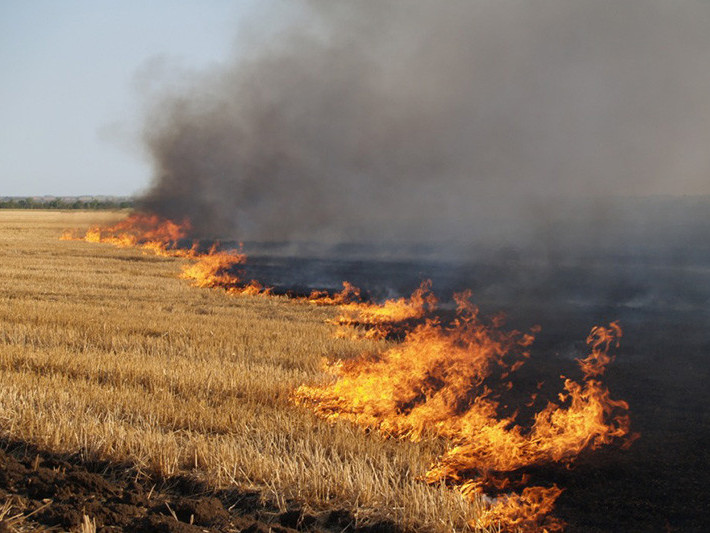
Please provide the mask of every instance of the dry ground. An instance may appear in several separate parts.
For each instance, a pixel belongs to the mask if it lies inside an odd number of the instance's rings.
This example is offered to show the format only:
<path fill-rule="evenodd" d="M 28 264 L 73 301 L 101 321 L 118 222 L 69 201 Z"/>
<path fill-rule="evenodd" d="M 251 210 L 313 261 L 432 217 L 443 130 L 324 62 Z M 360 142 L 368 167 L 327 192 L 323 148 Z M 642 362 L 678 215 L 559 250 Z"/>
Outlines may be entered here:
<path fill-rule="evenodd" d="M 327 320 L 336 310 L 274 297 L 234 297 L 215 290 L 196 289 L 177 277 L 182 260 L 145 255 L 140 251 L 78 241 L 59 241 L 62 230 L 115 221 L 125 215 L 119 212 L 0 211 L 0 438 L 27 442 L 50 452 L 79 453 L 84 460 L 105 460 L 130 464 L 133 474 L 171 476 L 186 473 L 216 489 L 230 487 L 259 491 L 284 509 L 294 500 L 313 510 L 348 509 L 361 522 L 390 519 L 406 529 L 444 531 L 461 528 L 474 512 L 456 493 L 441 487 L 430 487 L 416 479 L 441 452 L 441 444 L 393 442 L 344 424 L 329 424 L 288 402 L 295 386 L 326 379 L 320 372 L 322 357 L 350 357 L 362 351 L 378 349 L 375 344 L 335 338 Z"/>

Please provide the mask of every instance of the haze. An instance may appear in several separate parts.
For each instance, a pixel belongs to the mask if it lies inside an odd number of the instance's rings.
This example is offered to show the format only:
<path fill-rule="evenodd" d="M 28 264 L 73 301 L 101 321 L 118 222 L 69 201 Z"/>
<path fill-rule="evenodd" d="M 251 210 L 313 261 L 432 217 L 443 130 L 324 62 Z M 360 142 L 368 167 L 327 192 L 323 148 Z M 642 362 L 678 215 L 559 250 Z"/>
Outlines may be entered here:
<path fill-rule="evenodd" d="M 231 63 L 180 79 L 152 100 L 144 137 L 155 166 L 155 182 L 144 205 L 169 217 L 190 219 L 199 234 L 259 239 L 377 240 L 386 239 L 464 240 L 481 233 L 496 240 L 514 234 L 525 238 L 531 225 L 553 226 L 582 211 L 587 214 L 581 224 L 604 231 L 609 207 L 596 205 L 600 199 L 710 193 L 710 31 L 710 4 L 695 2 L 593 0 L 422 2 L 307 2 L 287 31 L 245 44 Z"/>
<path fill-rule="evenodd" d="M 104 5 L 86 2 L 9 2 L 2 4 L 0 60 L 5 74 L 0 96 L 2 194 L 146 194 L 143 206 L 166 216 L 191 219 L 199 235 L 244 239 L 321 240 L 460 240 L 485 233 L 496 241 L 511 234 L 523 240 L 576 217 L 576 225 L 606 231 L 610 223 L 608 198 L 623 199 L 612 211 L 626 213 L 625 198 L 710 195 L 710 3 L 693 1 L 605 0 L 338 2 L 313 0 L 300 2 L 257 2 L 194 4 L 169 2 Z M 645 231 L 657 221 L 641 217 Z M 629 225 L 615 215 L 618 228 Z"/>

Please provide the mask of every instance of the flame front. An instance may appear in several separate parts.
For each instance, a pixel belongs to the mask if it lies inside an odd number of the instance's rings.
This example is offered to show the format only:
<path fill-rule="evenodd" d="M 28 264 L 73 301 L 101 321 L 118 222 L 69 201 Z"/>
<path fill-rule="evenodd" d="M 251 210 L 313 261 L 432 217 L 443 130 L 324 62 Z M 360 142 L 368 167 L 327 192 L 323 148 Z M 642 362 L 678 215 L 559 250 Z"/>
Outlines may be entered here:
<path fill-rule="evenodd" d="M 533 466 L 553 463 L 570 464 L 584 449 L 594 449 L 621 438 L 630 444 L 627 402 L 613 400 L 599 378 L 613 359 L 608 351 L 617 346 L 623 331 L 617 323 L 593 328 L 587 340 L 591 352 L 586 358 L 577 360 L 582 373 L 581 379 L 564 378 L 556 400 L 547 402 L 523 422 L 518 412 L 502 415 L 501 397 L 513 387 L 512 376 L 527 361 L 537 328 L 527 333 L 503 330 L 501 317 L 485 322 L 467 292 L 455 296 L 458 306 L 455 318 L 447 325 L 434 315 L 438 303 L 427 280 L 408 298 L 390 299 L 379 305 L 367 300 L 360 289 L 345 281 L 341 292 L 314 291 L 305 301 L 319 305 L 340 305 L 341 313 L 333 322 L 340 326 L 337 335 L 400 340 L 378 355 L 330 363 L 325 369 L 337 378 L 329 385 L 299 387 L 294 393 L 294 400 L 313 409 L 317 415 L 331 420 L 342 419 L 396 438 L 419 440 L 426 437 L 444 439 L 450 447 L 422 477 L 428 483 L 445 483 L 456 487 L 481 509 L 471 526 L 516 531 L 558 531 L 565 525 L 550 514 L 562 490 L 556 486 L 534 486 L 526 470 Z M 137 247 L 154 254 L 191 259 L 180 275 L 198 287 L 221 288 L 230 294 L 269 295 L 273 292 L 256 281 L 244 282 L 241 268 L 247 260 L 241 249 L 223 250 L 217 243 L 204 252 L 196 241 L 189 241 L 190 222 L 177 223 L 154 215 L 134 214 L 114 226 L 92 228 L 81 238 L 68 231 L 60 238 L 109 243 L 121 247 Z M 541 402 L 536 391 L 525 406 L 534 407 Z"/>
<path fill-rule="evenodd" d="M 347 281 L 343 281 L 343 290 L 337 293 L 333 294 L 323 290 L 313 290 L 308 298 L 308 302 L 318 305 L 344 305 L 363 301 L 363 297 L 360 289 Z"/>
<path fill-rule="evenodd" d="M 246 255 L 236 249 L 220 250 L 218 244 L 213 244 L 207 251 L 199 251 L 199 242 L 186 240 L 192 227 L 188 220 L 178 223 L 152 214 L 134 213 L 113 226 L 93 227 L 82 236 L 77 236 L 75 232 L 67 231 L 60 238 L 64 240 L 80 239 L 90 242 L 106 243 L 119 247 L 134 247 L 158 255 L 193 259 L 194 263 L 183 266 L 181 277 L 190 280 L 195 286 L 223 289 L 232 294 L 241 294 L 254 295 L 270 292 L 255 280 L 245 282 L 239 269 L 246 261 Z"/>
<path fill-rule="evenodd" d="M 615 322 L 608 328 L 595 328 L 589 340 L 592 351 L 586 359 L 579 361 L 585 376 L 580 382 L 565 378 L 558 402 L 550 402 L 535 415 L 531 427 L 523 427 L 517 420 L 517 415 L 503 416 L 499 414 L 498 392 L 512 387 L 511 376 L 529 357 L 528 348 L 533 341 L 533 333 L 504 332 L 498 320 L 486 325 L 466 295 L 460 295 L 457 318 L 448 327 L 433 318 L 407 333 L 403 341 L 378 355 L 333 363 L 327 369 L 338 377 L 334 383 L 322 386 L 301 386 L 294 394 L 295 401 L 310 407 L 323 418 L 348 420 L 369 429 L 376 429 L 390 436 L 415 440 L 428 436 L 444 438 L 453 445 L 424 476 L 428 483 L 445 482 L 460 486 L 462 492 L 473 499 L 488 492 L 505 494 L 490 499 L 474 526 L 502 525 L 505 529 L 558 530 L 562 523 L 548 515 L 561 491 L 558 487 L 527 487 L 516 493 L 528 476 L 516 481 L 513 473 L 529 466 L 554 462 L 569 463 L 584 449 L 595 448 L 629 434 L 628 404 L 610 398 L 608 391 L 594 376 L 599 375 L 610 360 L 607 351 L 622 332 Z"/>
<path fill-rule="evenodd" d="M 140 247 L 160 255 L 183 256 L 190 256 L 190 251 L 177 248 L 178 241 L 186 238 L 192 228 L 188 220 L 178 223 L 155 215 L 136 213 L 112 226 L 96 227 L 89 229 L 83 237 L 78 237 L 72 232 L 65 232 L 61 238 L 65 240 L 82 239 L 88 242 L 97 242 L 108 243 L 118 247 Z"/>
<path fill-rule="evenodd" d="M 237 250 L 218 251 L 214 246 L 206 253 L 198 256 L 193 264 L 184 266 L 180 277 L 190 280 L 198 287 L 215 288 L 220 288 L 231 294 L 240 294 L 253 295 L 269 293 L 269 289 L 264 288 L 260 283 L 255 280 L 244 282 L 241 273 L 236 268 L 246 262 L 246 255 Z"/>
<path fill-rule="evenodd" d="M 409 298 L 390 299 L 381 304 L 361 301 L 346 301 L 341 306 L 341 313 L 333 322 L 341 326 L 336 334 L 341 337 L 380 339 L 402 336 L 415 321 L 423 318 L 435 310 L 438 302 L 436 296 L 431 292 L 431 280 L 425 280 L 413 293 Z"/>

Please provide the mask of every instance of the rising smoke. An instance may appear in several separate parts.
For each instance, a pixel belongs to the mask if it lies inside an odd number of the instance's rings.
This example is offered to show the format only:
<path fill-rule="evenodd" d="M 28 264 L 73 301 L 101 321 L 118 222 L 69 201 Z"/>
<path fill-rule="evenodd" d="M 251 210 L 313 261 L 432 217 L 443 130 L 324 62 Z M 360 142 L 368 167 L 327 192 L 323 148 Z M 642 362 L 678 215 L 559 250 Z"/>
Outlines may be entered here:
<path fill-rule="evenodd" d="M 251 40 L 243 39 L 231 63 L 194 75 L 189 82 L 167 91 L 151 104 L 144 133 L 156 178 L 143 200 L 144 207 L 172 218 L 190 217 L 197 235 L 241 239 L 345 241 L 490 241 L 512 243 L 535 239 L 561 239 L 567 217 L 575 218 L 577 228 L 599 237 L 627 224 L 625 198 L 653 195 L 710 194 L 710 3 L 695 1 L 639 0 L 588 0 L 334 1 L 322 0 L 288 5 L 293 24 L 272 25 L 285 5 L 274 3 L 251 22 Z M 620 199 L 609 209 L 607 198 Z M 270 29 L 258 38 L 259 26 Z"/>

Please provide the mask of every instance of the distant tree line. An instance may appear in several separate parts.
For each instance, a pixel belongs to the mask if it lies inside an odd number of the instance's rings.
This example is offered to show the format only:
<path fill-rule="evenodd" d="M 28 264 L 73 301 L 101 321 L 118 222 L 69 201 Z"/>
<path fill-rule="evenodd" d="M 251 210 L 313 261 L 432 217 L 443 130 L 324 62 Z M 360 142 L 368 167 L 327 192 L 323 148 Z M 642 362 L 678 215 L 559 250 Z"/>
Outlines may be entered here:
<path fill-rule="evenodd" d="M 59 210 L 70 209 L 92 209 L 96 210 L 105 209 L 116 209 L 131 208 L 135 206 L 135 201 L 131 199 L 120 198 L 36 198 L 26 197 L 28 198 L 0 198 L 0 209 L 55 209 Z"/>

